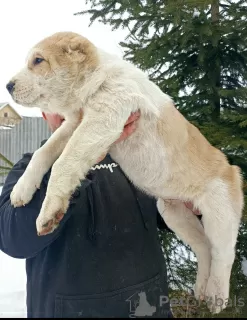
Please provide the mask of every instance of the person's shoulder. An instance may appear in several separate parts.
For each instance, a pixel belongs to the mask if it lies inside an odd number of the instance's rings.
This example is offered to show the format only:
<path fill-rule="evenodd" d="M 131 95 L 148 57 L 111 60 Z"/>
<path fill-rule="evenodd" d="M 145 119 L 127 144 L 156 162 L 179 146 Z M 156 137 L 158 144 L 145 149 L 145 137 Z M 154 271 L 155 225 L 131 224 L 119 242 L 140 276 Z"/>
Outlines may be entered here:
<path fill-rule="evenodd" d="M 15 163 L 14 168 L 18 167 L 18 168 L 20 167 L 27 166 L 28 162 L 29 163 L 33 156 L 34 152 L 25 152 L 24 154 L 23 152 L 22 158 Z M 40 145 L 41 148 L 45 143 L 48 140 L 43 140 Z"/>
<path fill-rule="evenodd" d="M 34 152 L 27 152 L 23 154 L 21 159 L 15 163 L 14 167 L 18 167 L 18 168 L 23 166 L 27 166 L 28 164 L 31 160 L 34 154 Z M 45 143 L 48 140 L 44 140 L 40 143 L 40 147 L 42 147 Z"/>
<path fill-rule="evenodd" d="M 33 153 L 24 153 L 21 159 L 14 164 L 13 169 L 17 169 L 26 168 L 29 162 L 30 162 L 33 155 Z"/>

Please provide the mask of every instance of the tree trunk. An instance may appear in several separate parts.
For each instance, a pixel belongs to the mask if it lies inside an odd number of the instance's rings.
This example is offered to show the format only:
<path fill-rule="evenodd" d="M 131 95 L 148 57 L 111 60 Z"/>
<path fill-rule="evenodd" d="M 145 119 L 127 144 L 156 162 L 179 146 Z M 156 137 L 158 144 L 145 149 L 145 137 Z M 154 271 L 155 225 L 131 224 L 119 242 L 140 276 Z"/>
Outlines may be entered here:
<path fill-rule="evenodd" d="M 212 0 L 211 10 L 212 22 L 218 24 L 219 20 L 219 9 L 220 5 L 219 4 L 219 0 Z"/>
<path fill-rule="evenodd" d="M 221 85 L 221 68 L 219 64 L 219 60 L 215 58 L 215 65 L 213 71 L 212 69 L 214 84 L 213 105 L 212 120 L 216 122 L 219 121 L 220 117 L 220 110 L 221 106 L 220 101 L 220 97 L 218 91 L 220 89 Z M 219 21 L 220 19 L 219 13 L 220 5 L 219 0 L 212 0 L 211 9 L 211 14 L 212 22 L 215 32 L 218 32 Z M 214 47 L 213 49 L 217 54 L 218 48 L 218 42 L 215 49 Z M 214 31 L 211 36 L 214 37 Z"/>

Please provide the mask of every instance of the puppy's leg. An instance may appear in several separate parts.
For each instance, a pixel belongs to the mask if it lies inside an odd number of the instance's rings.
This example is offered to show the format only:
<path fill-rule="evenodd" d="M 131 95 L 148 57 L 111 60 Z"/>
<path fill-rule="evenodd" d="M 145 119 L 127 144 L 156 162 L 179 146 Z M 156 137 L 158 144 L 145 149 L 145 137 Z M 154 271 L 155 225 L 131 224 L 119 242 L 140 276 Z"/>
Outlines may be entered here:
<path fill-rule="evenodd" d="M 37 229 L 39 235 L 44 235 L 53 231 L 56 227 L 58 223 L 56 216 L 63 216 L 68 208 L 70 198 L 77 186 L 79 186 L 90 169 L 103 154 L 107 153 L 110 147 L 120 136 L 130 113 L 126 110 L 119 116 L 112 106 L 109 109 L 104 106 L 100 109 L 98 106 L 97 111 L 91 109 L 87 111 L 82 122 L 78 127 L 69 141 L 60 157 L 55 163 L 52 169 L 51 176 L 49 180 L 46 197 L 43 203 L 40 214 L 36 221 Z"/>
<path fill-rule="evenodd" d="M 229 289 L 232 266 L 235 258 L 235 249 L 241 216 L 241 206 L 235 205 L 230 201 L 231 197 L 224 183 L 219 183 L 217 188 L 211 191 L 211 193 L 207 195 L 201 204 L 200 207 L 203 213 L 203 221 L 205 232 L 211 244 L 211 253 L 212 257 L 210 275 L 207 285 L 206 292 L 206 296 L 210 310 L 214 313 L 218 313 L 226 307 L 229 296 Z"/>
<path fill-rule="evenodd" d="M 14 187 L 10 196 L 12 205 L 16 207 L 22 206 L 30 202 L 33 196 L 33 195 L 40 186 L 42 180 L 47 171 L 48 171 L 56 160 L 60 155 L 66 144 L 76 128 L 79 122 L 79 116 L 74 118 L 72 118 L 63 122 L 61 126 L 57 129 L 43 146 L 36 151 L 35 151 L 31 160 L 24 173 L 18 181 Z"/>
<path fill-rule="evenodd" d="M 211 260 L 210 247 L 208 240 L 206 236 L 202 225 L 198 218 L 180 201 L 175 201 L 159 199 L 157 203 L 157 208 L 168 227 L 185 243 L 190 246 L 192 250 L 195 254 L 197 258 L 198 266 L 197 276 L 196 280 L 195 289 L 194 289 L 196 298 L 198 299 L 204 296 L 207 283 L 209 277 Z"/>

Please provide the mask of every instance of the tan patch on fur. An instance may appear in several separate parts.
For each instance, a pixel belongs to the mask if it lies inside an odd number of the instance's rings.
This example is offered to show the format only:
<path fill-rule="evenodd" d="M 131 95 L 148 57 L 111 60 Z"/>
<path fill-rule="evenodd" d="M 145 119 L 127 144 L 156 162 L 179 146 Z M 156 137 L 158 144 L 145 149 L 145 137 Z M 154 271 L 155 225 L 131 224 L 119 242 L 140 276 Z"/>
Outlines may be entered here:
<path fill-rule="evenodd" d="M 171 186 L 180 191 L 186 196 L 193 197 L 204 192 L 206 183 L 218 178 L 226 182 L 229 188 L 232 199 L 235 203 L 242 203 L 242 179 L 240 171 L 238 167 L 229 164 L 226 156 L 219 150 L 210 144 L 206 138 L 202 134 L 198 128 L 185 119 L 181 113 L 172 105 L 164 109 L 164 113 L 158 121 L 157 126 L 158 132 L 165 145 L 166 150 L 169 155 L 169 167 L 171 170 L 173 178 L 169 181 Z M 178 180 L 180 185 L 176 184 Z M 187 187 L 191 185 L 191 189 Z"/>
<path fill-rule="evenodd" d="M 35 59 L 38 58 L 45 58 L 40 54 L 34 53 L 31 57 L 28 62 L 28 69 L 34 73 L 38 75 L 44 76 L 49 75 L 52 71 L 52 69 L 50 63 L 46 60 L 45 60 L 41 63 L 37 65 L 34 64 Z"/>
<path fill-rule="evenodd" d="M 52 69 L 56 69 L 65 66 L 71 67 L 74 62 L 77 62 L 80 66 L 82 68 L 92 71 L 97 67 L 99 63 L 99 59 L 96 48 L 90 41 L 82 36 L 75 33 L 69 32 L 60 32 L 56 33 L 49 37 L 44 39 L 35 45 L 34 50 L 35 52 L 29 60 L 28 64 L 32 69 L 32 71 L 39 73 L 42 75 L 48 72 Z M 33 61 L 36 56 L 42 56 L 46 61 L 45 67 L 42 67 L 42 64 L 33 67 Z M 47 67 L 49 63 L 50 67 Z"/>
<path fill-rule="evenodd" d="M 244 205 L 243 186 L 243 180 L 241 170 L 238 166 L 232 165 L 232 166 L 223 172 L 222 176 L 223 180 L 227 182 L 230 187 L 230 194 L 234 203 L 236 207 L 237 212 L 241 212 L 243 209 Z"/>

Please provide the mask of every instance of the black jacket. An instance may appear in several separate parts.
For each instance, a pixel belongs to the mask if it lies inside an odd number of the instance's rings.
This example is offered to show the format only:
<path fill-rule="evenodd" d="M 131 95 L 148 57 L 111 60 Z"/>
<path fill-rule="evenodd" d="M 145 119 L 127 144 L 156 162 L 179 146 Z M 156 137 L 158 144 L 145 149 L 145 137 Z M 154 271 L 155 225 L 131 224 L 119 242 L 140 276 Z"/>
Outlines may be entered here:
<path fill-rule="evenodd" d="M 166 267 L 157 233 L 157 217 L 161 223 L 154 200 L 141 193 L 129 182 L 117 164 L 108 156 L 100 163 L 91 169 L 86 179 L 75 192 L 72 198 L 70 207 L 59 227 L 50 235 L 38 237 L 36 231 L 36 220 L 45 196 L 50 170 L 44 178 L 41 187 L 35 194 L 31 202 L 24 207 L 14 208 L 10 202 L 10 194 L 13 187 L 23 173 L 33 154 L 25 154 L 8 175 L 0 197 L 0 249 L 11 257 L 26 259 L 27 285 L 27 309 L 29 318 L 39 317 L 43 318 L 118 317 L 127 318 L 136 312 L 140 298 L 140 293 L 144 292 L 145 298 L 138 310 L 147 315 L 155 317 L 170 317 L 168 304 L 160 305 L 161 296 L 167 296 Z M 150 305 L 143 304 L 146 300 Z"/>

